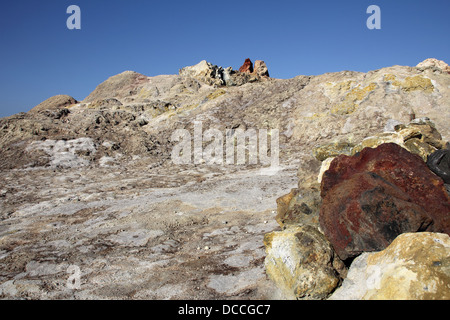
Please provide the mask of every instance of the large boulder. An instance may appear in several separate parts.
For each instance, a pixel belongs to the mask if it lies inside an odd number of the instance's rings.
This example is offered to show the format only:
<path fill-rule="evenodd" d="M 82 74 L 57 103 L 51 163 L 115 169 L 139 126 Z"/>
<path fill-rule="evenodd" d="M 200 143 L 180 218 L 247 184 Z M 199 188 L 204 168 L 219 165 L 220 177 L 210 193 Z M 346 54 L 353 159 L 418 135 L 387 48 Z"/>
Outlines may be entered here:
<path fill-rule="evenodd" d="M 328 297 L 341 282 L 347 271 L 345 265 L 336 257 L 330 244 L 319 230 L 312 226 L 291 226 L 282 231 L 275 231 L 265 235 L 264 242 L 266 249 L 265 267 L 267 275 L 281 290 L 286 298 L 293 299 L 324 299 Z"/>
<path fill-rule="evenodd" d="M 406 232 L 415 232 L 427 230 L 433 221 L 424 209 L 411 201 L 410 196 L 399 188 L 372 172 L 356 173 L 341 183 L 335 188 L 331 189 L 323 200 L 320 215 L 320 223 L 325 233 L 341 259 L 351 258 L 368 251 L 378 251 L 385 248 L 400 234 Z"/>
<path fill-rule="evenodd" d="M 405 232 L 425 231 L 440 232 L 450 234 L 450 198 L 446 191 L 442 180 L 429 170 L 427 166 L 419 156 L 412 154 L 395 143 L 387 143 L 374 148 L 366 148 L 354 156 L 340 155 L 332 161 L 330 167 L 324 174 L 321 186 L 322 206 L 320 210 L 319 222 L 326 236 L 330 240 L 341 259 L 352 258 L 365 251 L 382 250 L 398 235 Z"/>
<path fill-rule="evenodd" d="M 334 300 L 450 300 L 450 238 L 447 234 L 422 232 L 423 233 L 407 233 L 399 235 L 384 251 L 362 254 L 352 262 L 348 274 L 341 287 L 336 290 L 329 299 Z"/>

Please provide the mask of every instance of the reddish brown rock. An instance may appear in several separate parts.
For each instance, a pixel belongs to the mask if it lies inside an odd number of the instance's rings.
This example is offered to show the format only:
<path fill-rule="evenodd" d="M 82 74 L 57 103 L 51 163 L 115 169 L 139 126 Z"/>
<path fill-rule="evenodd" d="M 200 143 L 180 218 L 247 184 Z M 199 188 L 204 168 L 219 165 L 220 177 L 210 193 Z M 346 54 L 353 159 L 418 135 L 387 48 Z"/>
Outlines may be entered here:
<path fill-rule="evenodd" d="M 395 233 L 412 232 L 407 230 L 438 232 L 450 234 L 450 199 L 444 187 L 443 181 L 429 170 L 427 166 L 419 156 L 412 154 L 398 145 L 391 143 L 387 143 L 375 148 L 365 148 L 358 154 L 352 157 L 343 155 L 336 157 L 324 175 L 321 186 L 321 194 L 323 201 L 319 219 L 324 232 L 333 244 L 342 255 L 349 257 L 359 250 L 364 251 L 369 248 L 374 247 L 380 248 L 383 241 L 378 239 L 376 244 L 367 244 L 384 228 L 385 245 L 391 240 Z M 383 218 L 384 226 L 378 225 L 370 215 L 374 216 L 378 212 Z M 366 176 L 361 176 L 362 172 L 374 174 L 373 179 Z M 424 212 L 431 220 L 431 224 L 424 217 Z M 390 218 L 384 215 L 389 213 L 395 216 Z M 360 184 L 359 179 L 365 182 Z M 396 222 L 399 218 L 402 223 Z M 349 250 L 344 249 L 349 245 Z M 410 217 L 411 221 L 405 218 Z M 407 207 L 406 202 L 410 203 Z"/>
<path fill-rule="evenodd" d="M 409 195 L 404 192 L 398 187 L 390 183 L 375 173 L 369 172 L 355 174 L 330 190 L 324 199 L 319 218 L 321 227 L 328 239 L 333 245 L 336 252 L 342 260 L 354 257 L 364 252 L 384 250 L 400 233 L 424 231 L 432 224 L 432 219 L 422 207 L 414 203 Z"/>
<path fill-rule="evenodd" d="M 252 61 L 248 58 L 247 58 L 244 63 L 240 68 L 239 70 L 240 72 L 249 73 L 253 73 L 253 65 Z"/>

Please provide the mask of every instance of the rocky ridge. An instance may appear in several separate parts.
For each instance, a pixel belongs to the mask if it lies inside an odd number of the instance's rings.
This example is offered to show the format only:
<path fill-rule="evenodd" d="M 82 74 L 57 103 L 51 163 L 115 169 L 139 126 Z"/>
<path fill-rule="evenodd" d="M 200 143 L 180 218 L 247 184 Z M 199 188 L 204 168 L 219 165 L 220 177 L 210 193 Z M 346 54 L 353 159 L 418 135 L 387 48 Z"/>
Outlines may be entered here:
<path fill-rule="evenodd" d="M 3 181 L 0 192 L 0 296 L 5 298 L 113 298 L 117 299 L 146 298 L 154 299 L 269 298 L 326 299 L 346 280 L 348 270 L 318 221 L 322 205 L 321 184 L 332 162 L 342 154 L 355 157 L 366 147 L 375 147 L 392 142 L 415 154 L 423 163 L 438 150 L 446 150 L 448 139 L 450 77 L 442 64 L 413 67 L 395 66 L 365 73 L 346 71 L 315 76 L 300 76 L 286 80 L 270 78 L 265 63 L 256 61 L 254 66 L 237 71 L 203 61 L 194 66 L 182 68 L 179 74 L 150 77 L 131 71 L 108 78 L 81 102 L 67 96 L 50 99 L 31 111 L 0 119 L 0 169 Z M 173 132 L 180 128 L 194 133 L 194 124 L 199 122 L 204 130 L 215 129 L 226 134 L 226 130 L 279 129 L 280 169 L 275 175 L 264 175 L 261 163 L 240 165 L 172 164 Z M 81 288 L 72 291 L 66 284 L 69 266 L 78 266 L 82 272 Z M 391 194 L 410 204 L 417 195 L 406 196 L 398 190 Z M 446 157 L 440 156 L 433 161 L 440 171 L 445 171 Z M 444 266 L 446 260 L 438 257 L 434 259 Z M 388 179 L 383 188 L 394 188 Z M 443 269 L 444 284 L 449 274 Z M 441 255 L 449 253 L 445 245 Z M 364 179 L 378 179 L 366 174 Z M 372 294 L 359 297 L 376 297 Z"/>

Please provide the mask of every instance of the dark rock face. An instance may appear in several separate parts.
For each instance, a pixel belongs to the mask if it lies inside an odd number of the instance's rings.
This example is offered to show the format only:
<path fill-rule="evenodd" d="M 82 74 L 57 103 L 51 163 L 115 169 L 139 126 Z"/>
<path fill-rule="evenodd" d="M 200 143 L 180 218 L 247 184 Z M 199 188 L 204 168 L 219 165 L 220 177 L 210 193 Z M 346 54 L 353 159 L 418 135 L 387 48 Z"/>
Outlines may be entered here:
<path fill-rule="evenodd" d="M 355 174 L 328 192 L 321 207 L 320 222 L 321 226 L 340 258 L 344 260 L 368 251 L 379 251 L 385 249 L 400 233 L 424 231 L 430 226 L 432 220 L 423 208 L 412 202 L 410 197 L 398 187 L 390 183 L 375 173 L 366 172 Z"/>
<path fill-rule="evenodd" d="M 244 63 L 240 68 L 239 71 L 242 72 L 249 73 L 253 73 L 253 65 L 252 61 L 248 58 L 247 58 Z"/>
<path fill-rule="evenodd" d="M 427 160 L 427 164 L 431 171 L 433 171 L 437 175 L 443 179 L 446 184 L 450 184 L 450 150 L 445 149 L 441 149 L 436 151 L 429 156 Z"/>
<path fill-rule="evenodd" d="M 319 218 L 320 225 L 342 259 L 353 257 L 364 251 L 383 250 L 398 235 L 405 232 L 427 231 L 434 232 L 440 232 L 450 234 L 450 199 L 444 187 L 442 180 L 433 174 L 419 156 L 412 154 L 396 144 L 388 143 L 375 148 L 365 148 L 358 154 L 351 157 L 343 155 L 336 157 L 331 164 L 330 169 L 324 173 L 321 188 L 321 194 L 323 201 Z"/>

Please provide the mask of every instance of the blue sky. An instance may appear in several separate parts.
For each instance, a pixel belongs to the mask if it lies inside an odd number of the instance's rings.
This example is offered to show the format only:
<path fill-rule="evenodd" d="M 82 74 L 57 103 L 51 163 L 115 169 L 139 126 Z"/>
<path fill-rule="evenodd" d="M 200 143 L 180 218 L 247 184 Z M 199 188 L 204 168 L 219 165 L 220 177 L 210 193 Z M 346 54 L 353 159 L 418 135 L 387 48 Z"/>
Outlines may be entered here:
<path fill-rule="evenodd" d="M 195 64 L 204 59 L 214 64 L 238 69 L 246 58 L 265 60 L 272 77 L 291 78 L 300 75 L 312 75 L 349 70 L 364 72 L 398 64 L 413 66 L 426 58 L 433 57 L 450 63 L 450 20 L 450 0 L 340 0 L 291 1 L 279 0 L 238 1 L 192 0 L 175 1 L 133 0 L 26 0 L 2 1 L 0 15 L 0 117 L 27 111 L 52 95 L 67 94 L 79 100 L 83 99 L 107 78 L 126 70 L 132 70 L 151 76 L 162 74 L 176 74 L 181 67 Z M 67 7 L 73 4 L 81 8 L 81 30 L 70 30 L 66 28 Z M 368 5 L 377 4 L 381 10 L 381 30 L 369 30 L 366 26 Z"/>

